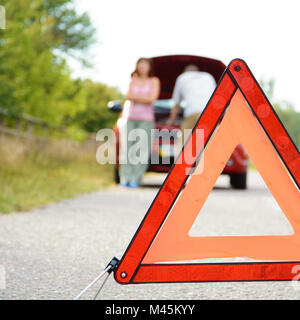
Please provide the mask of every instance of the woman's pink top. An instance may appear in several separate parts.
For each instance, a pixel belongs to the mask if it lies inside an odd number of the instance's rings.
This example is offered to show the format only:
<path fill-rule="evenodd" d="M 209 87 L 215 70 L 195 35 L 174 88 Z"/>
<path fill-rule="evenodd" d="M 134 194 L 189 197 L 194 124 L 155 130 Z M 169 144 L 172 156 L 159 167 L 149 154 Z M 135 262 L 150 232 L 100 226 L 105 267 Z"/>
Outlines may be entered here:
<path fill-rule="evenodd" d="M 144 104 L 136 103 L 132 102 L 130 106 L 128 115 L 128 119 L 133 120 L 150 121 L 154 121 L 154 115 L 153 104 Z M 132 94 L 150 94 L 152 89 L 152 80 L 150 77 L 143 86 L 139 86 L 135 81 L 134 76 L 132 79 L 131 90 Z"/>

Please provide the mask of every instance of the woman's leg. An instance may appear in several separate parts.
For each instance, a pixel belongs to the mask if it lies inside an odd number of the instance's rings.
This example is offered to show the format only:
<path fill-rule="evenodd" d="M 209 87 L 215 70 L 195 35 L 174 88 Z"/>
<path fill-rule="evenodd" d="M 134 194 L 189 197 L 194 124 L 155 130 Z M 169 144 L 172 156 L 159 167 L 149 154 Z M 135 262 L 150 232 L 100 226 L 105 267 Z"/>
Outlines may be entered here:
<path fill-rule="evenodd" d="M 138 121 L 132 120 L 127 120 L 126 124 L 121 133 L 119 134 L 124 135 L 121 139 L 121 144 L 120 152 L 122 164 L 121 162 L 119 169 L 120 180 L 121 184 L 126 184 L 130 182 L 130 179 L 134 170 L 134 166 L 132 165 L 130 160 L 128 156 L 128 152 L 133 144 L 134 144 L 134 141 L 129 141 L 128 138 L 130 132 L 137 127 L 138 123 Z"/>
<path fill-rule="evenodd" d="M 148 121 L 138 121 L 137 125 L 139 129 L 143 129 L 147 135 L 147 139 L 143 145 L 141 145 L 140 152 L 142 153 L 140 158 L 143 158 L 144 161 L 142 163 L 138 163 L 134 165 L 133 166 L 132 174 L 129 181 L 131 183 L 139 185 L 141 182 L 141 180 L 149 165 L 149 161 L 151 149 L 152 148 L 151 141 L 152 143 L 151 135 L 151 131 L 154 127 L 154 122 Z"/>

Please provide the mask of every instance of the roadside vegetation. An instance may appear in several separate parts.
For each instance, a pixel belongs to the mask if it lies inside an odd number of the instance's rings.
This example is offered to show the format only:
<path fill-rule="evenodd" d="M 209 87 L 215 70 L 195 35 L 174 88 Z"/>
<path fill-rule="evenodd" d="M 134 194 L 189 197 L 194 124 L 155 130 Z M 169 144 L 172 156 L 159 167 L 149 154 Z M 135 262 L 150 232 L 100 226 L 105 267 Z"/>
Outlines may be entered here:
<path fill-rule="evenodd" d="M 296 145 L 299 150 L 300 148 L 300 112 L 297 112 L 293 106 L 289 101 L 278 101 L 274 99 L 275 81 L 276 80 L 272 79 L 268 81 L 261 81 L 261 85 L 272 104 L 278 116 Z"/>
<path fill-rule="evenodd" d="M 35 142 L 25 142 L 12 138 L 2 137 L 0 140 L 0 182 L 0 212 L 5 213 L 20 211 L 24 211 L 68 198 L 72 198 L 81 193 L 88 193 L 95 190 L 109 186 L 112 182 L 113 172 L 112 167 L 108 165 L 99 165 L 95 160 L 95 143 L 90 142 L 80 143 L 76 143 L 62 140 L 56 141 L 49 141 L 45 143 Z"/>
<path fill-rule="evenodd" d="M 73 197 L 80 193 L 90 192 L 106 186 L 112 181 L 112 171 L 110 167 L 97 164 L 95 156 L 96 150 L 95 133 L 101 128 L 111 126 L 117 117 L 107 111 L 107 101 L 121 99 L 122 96 L 118 89 L 87 79 L 74 79 L 67 63 L 69 58 L 75 59 L 85 67 L 91 67 L 90 58 L 90 50 L 95 40 L 96 31 L 87 13 L 77 13 L 73 0 L 2 0 L 1 5 L 6 9 L 6 29 L 0 29 L 0 109 L 0 124 L 5 130 L 0 131 L 0 212 L 9 212 L 26 210 L 63 199 Z M 35 126 L 33 134 L 36 138 L 42 135 L 43 140 L 19 138 L 2 132 L 13 130 L 18 124 L 16 120 L 24 115 L 46 122 L 48 128 L 63 128 L 63 130 L 43 130 Z M 18 123 L 22 126 L 26 127 L 26 123 Z"/>

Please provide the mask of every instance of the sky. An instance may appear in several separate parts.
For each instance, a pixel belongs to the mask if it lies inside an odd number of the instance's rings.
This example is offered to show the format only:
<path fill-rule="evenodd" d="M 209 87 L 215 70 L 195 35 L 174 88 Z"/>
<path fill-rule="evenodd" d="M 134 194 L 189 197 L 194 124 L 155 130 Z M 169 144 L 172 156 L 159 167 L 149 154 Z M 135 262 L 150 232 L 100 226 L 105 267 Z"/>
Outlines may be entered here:
<path fill-rule="evenodd" d="M 209 57 L 219 59 L 226 65 L 234 58 L 241 58 L 245 60 L 256 78 L 266 80 L 275 79 L 275 88 L 274 97 L 275 101 L 287 100 L 293 104 L 297 111 L 300 111 L 300 34 L 300 0 L 260 0 L 244 1 L 228 0 L 224 1 L 220 0 L 147 0 L 75 0 L 78 12 L 88 12 L 97 31 L 97 42 L 89 51 L 89 58 L 94 68 L 88 69 L 83 68 L 75 61 L 69 58 L 69 64 L 73 72 L 73 77 L 89 78 L 117 87 L 125 94 L 128 87 L 130 75 L 134 68 L 136 60 L 142 56 L 148 57 L 161 55 L 178 54 L 189 54 Z"/>

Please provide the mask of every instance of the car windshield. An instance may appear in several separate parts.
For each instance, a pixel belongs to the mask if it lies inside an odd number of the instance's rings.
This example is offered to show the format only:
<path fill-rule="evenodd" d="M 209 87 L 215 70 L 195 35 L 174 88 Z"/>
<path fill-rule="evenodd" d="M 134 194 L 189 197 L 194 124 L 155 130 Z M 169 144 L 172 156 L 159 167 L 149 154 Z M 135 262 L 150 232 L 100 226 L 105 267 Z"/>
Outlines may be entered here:
<path fill-rule="evenodd" d="M 159 99 L 161 100 L 157 100 L 154 104 L 154 107 L 164 108 L 167 109 L 171 109 L 174 105 L 174 101 L 171 99 Z M 180 107 L 183 108 L 185 104 L 183 100 L 180 104 Z"/>

